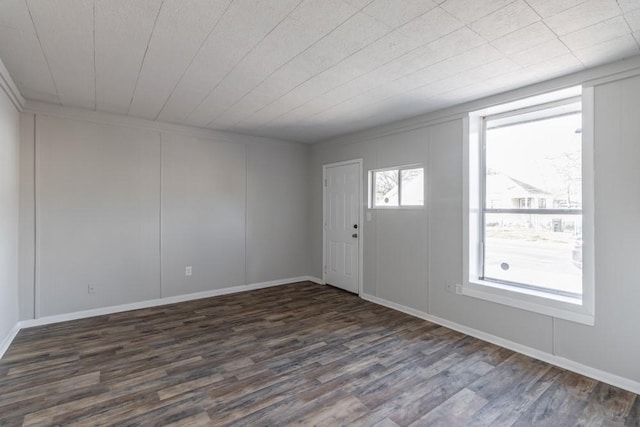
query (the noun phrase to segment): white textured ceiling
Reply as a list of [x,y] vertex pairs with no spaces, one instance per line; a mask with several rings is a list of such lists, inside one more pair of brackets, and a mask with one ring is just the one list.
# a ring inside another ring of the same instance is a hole
[[169,122],[307,142],[312,142],[430,111],[640,53],[640,0],[196,0],[0,0],[0,56],[25,98]]

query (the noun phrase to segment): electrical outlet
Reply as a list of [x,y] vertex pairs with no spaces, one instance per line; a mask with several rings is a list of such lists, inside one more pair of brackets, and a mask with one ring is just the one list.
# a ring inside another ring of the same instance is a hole
[[185,269],[185,276],[192,276],[192,266],[186,266]]
[[88,284],[88,293],[91,294],[95,294],[96,292],[96,285],[94,284]]

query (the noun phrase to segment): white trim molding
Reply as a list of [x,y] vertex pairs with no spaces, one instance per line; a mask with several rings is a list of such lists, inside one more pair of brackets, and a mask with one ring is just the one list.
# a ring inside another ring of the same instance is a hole
[[5,338],[0,345],[0,359],[2,358],[15,338],[16,336],[19,332],[21,328],[19,322],[11,329],[11,330],[7,336]]
[[366,300],[445,327],[473,337],[519,353],[550,364],[629,391],[636,394],[640,394],[640,382],[635,381],[576,362],[572,360],[536,349],[466,326],[424,312],[368,294],[362,293],[360,297]]
[[304,276],[305,280],[310,281],[317,284],[324,285],[326,284],[323,280],[314,276]]
[[0,86],[14,105],[17,110],[21,112],[24,108],[26,102],[19,90],[15,84],[9,73],[1,59],[0,60]]
[[86,310],[70,313],[42,317],[34,319],[19,322],[20,328],[27,328],[92,317],[111,314],[128,311],[148,308],[189,301],[242,292],[261,289],[295,283],[309,281],[315,282],[316,279],[310,276],[302,276],[290,278],[229,287],[194,293],[148,300],[126,304]]
[[176,124],[151,120],[111,113],[71,107],[31,100],[26,100],[23,111],[28,113],[39,114],[61,118],[86,121],[101,124],[130,127],[140,129],[186,135],[221,142],[227,142],[238,143],[240,138],[245,143],[285,143],[301,145],[307,145],[299,142],[251,135],[233,132],[222,131],[206,128]]

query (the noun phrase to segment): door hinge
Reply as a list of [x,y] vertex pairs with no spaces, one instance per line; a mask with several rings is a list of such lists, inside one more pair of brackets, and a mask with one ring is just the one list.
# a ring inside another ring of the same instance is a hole
[[326,179],[324,179],[324,186],[327,187],[328,187],[328,180]]
[[324,268],[324,272],[326,275],[327,271],[327,267],[325,264]]

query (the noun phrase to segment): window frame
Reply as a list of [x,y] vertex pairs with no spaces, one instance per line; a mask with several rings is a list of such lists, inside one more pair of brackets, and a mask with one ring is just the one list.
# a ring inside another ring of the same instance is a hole
[[[369,186],[368,197],[369,201],[368,205],[369,209],[381,209],[385,210],[394,209],[424,209],[426,201],[424,196],[425,188],[425,169],[423,164],[411,164],[407,165],[374,169],[369,171]],[[398,178],[398,206],[393,206],[377,205],[375,196],[376,188],[376,173],[381,172],[387,172],[390,171],[396,171]],[[411,170],[413,169],[422,169],[423,189],[423,203],[420,205],[402,205],[402,171]]]
[[[593,87],[575,87],[565,89],[486,108],[482,110],[471,112],[464,118],[463,167],[463,281],[456,289],[456,293],[554,317],[589,325],[595,324],[594,253],[593,243],[594,239],[593,124]],[[481,165],[481,152],[483,148],[483,117],[501,114],[512,115],[516,111],[527,112],[574,102],[581,97],[582,103],[582,233],[583,239],[582,298],[577,298],[540,289],[532,289],[505,283],[482,280],[482,271],[480,237],[483,206],[485,199],[483,169]]]
[[[535,285],[487,277],[485,270],[486,214],[558,215],[578,215],[582,218],[582,209],[568,208],[546,208],[535,207],[534,198],[529,196],[518,198],[518,208],[499,208],[487,207],[487,192],[486,177],[487,169],[486,134],[488,129],[487,124],[497,118],[504,122],[500,127],[510,126],[578,114],[582,114],[581,97],[573,97],[553,102],[539,104],[523,109],[511,110],[493,115],[485,115],[480,117],[481,123],[480,146],[480,163],[479,168],[481,189],[480,187],[481,210],[479,217],[479,243],[481,247],[479,254],[479,281],[491,282],[526,289],[536,290],[541,292],[565,296],[570,298],[581,299],[582,295],[545,288]],[[529,118],[523,120],[519,119],[523,114]],[[580,101],[579,109],[572,107]],[[557,113],[549,112],[554,109],[560,109]]]

